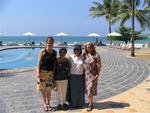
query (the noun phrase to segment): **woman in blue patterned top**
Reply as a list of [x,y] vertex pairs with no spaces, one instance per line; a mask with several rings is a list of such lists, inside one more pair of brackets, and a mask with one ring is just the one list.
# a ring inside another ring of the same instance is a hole
[[[61,56],[57,58],[56,67],[55,74],[55,78],[57,90],[57,101],[58,107],[57,105],[57,110],[64,109],[62,110],[66,110],[68,106],[67,107],[66,100],[66,95],[67,91],[68,79],[70,71],[70,65],[69,60],[65,57],[67,52],[66,48],[62,48],[59,51],[59,55]],[[61,101],[62,99],[62,103]]]

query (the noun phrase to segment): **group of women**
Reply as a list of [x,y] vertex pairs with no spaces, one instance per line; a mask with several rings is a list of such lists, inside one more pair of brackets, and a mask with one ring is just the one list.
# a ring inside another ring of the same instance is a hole
[[[59,56],[57,59],[57,52],[53,49],[53,45],[54,41],[53,37],[48,37],[46,41],[46,47],[40,51],[39,55],[37,69],[38,86],[38,90],[42,93],[42,95],[44,102],[44,109],[45,111],[49,111],[52,109],[50,105],[51,96],[51,92],[54,86],[55,83],[57,91],[56,94],[58,95],[56,96],[58,105],[57,108],[59,110],[64,109],[62,110],[67,110],[69,106],[69,108],[79,108],[85,106],[85,95],[84,95],[86,92],[88,99],[88,104],[87,111],[91,111],[93,108],[93,96],[97,96],[97,84],[100,73],[101,67],[101,62],[100,55],[97,53],[93,44],[89,42],[89,43],[85,44],[84,52],[83,54],[81,45],[75,45],[74,50],[73,48],[74,53],[69,56],[69,58],[66,58],[67,50],[66,48],[61,48],[59,51]],[[66,96],[67,98],[68,103],[66,103]]]

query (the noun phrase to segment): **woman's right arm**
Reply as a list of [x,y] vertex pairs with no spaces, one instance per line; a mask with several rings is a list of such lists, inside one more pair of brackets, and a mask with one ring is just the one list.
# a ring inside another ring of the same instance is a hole
[[38,58],[37,71],[37,77],[40,78],[40,66],[43,56],[43,52],[42,50],[39,54]]

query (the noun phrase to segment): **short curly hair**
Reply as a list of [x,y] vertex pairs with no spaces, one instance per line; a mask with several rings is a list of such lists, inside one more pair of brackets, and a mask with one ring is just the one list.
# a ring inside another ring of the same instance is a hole
[[74,49],[74,54],[76,50],[80,50],[80,56],[82,53],[82,46],[78,44],[75,45],[73,51]]

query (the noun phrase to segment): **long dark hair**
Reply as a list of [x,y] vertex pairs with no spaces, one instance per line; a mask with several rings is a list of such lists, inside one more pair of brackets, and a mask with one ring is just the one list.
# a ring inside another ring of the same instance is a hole
[[63,47],[63,49],[62,47],[59,51],[60,54],[62,52],[60,51],[65,51],[65,53],[67,53],[67,49]]

